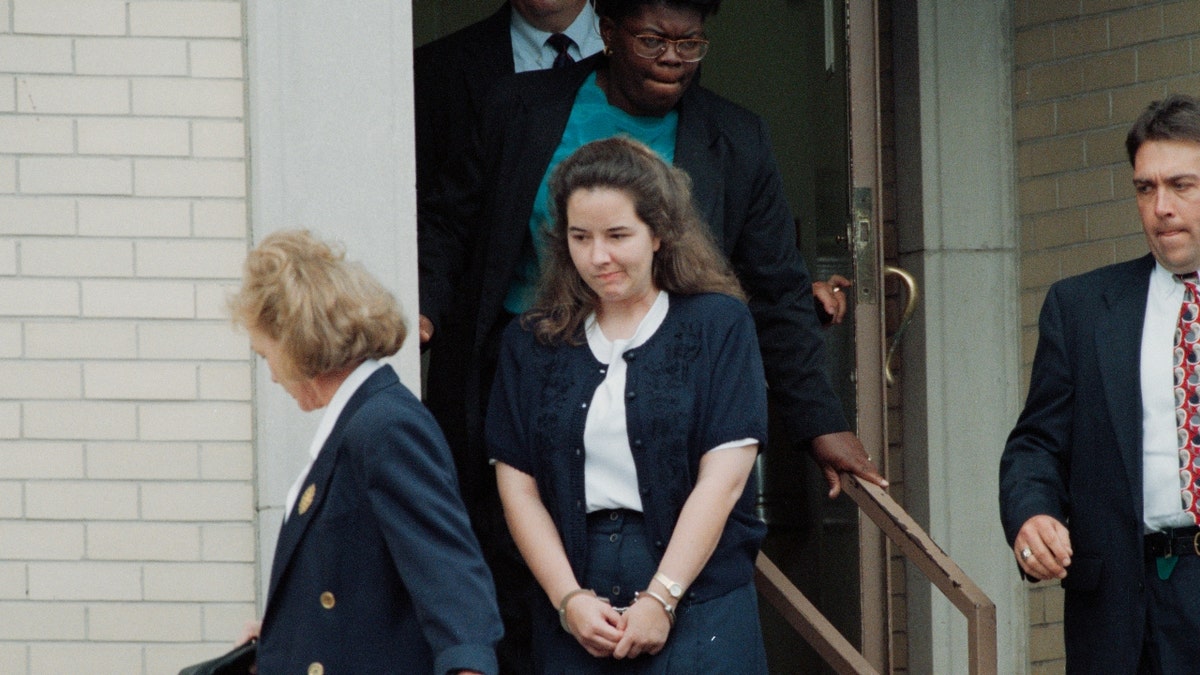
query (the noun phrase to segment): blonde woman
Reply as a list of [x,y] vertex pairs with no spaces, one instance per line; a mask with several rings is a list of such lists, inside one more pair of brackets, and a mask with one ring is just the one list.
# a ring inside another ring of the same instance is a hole
[[273,380],[285,389],[304,411],[326,410],[308,453],[310,463],[293,484],[275,554],[263,620],[246,631],[258,639],[258,672],[401,673],[497,673],[494,647],[502,632],[491,577],[469,526],[446,441],[430,414],[381,359],[398,351],[406,336],[404,320],[392,295],[365,270],[305,231],[286,231],[268,235],[248,256],[241,290],[229,301],[234,322],[247,330],[253,350],[268,363]]

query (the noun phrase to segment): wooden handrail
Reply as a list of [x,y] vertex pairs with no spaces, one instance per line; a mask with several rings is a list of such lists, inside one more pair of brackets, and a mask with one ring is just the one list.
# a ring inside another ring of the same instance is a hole
[[878,675],[878,671],[871,666],[857,649],[851,644],[844,637],[765,554],[760,553],[756,562],[756,582],[759,593],[775,607],[785,619],[838,674],[852,673],[867,675]]
[[[973,675],[995,675],[997,671],[996,612],[994,604],[961,569],[885,491],[850,474],[841,474],[842,488],[898,548],[907,559],[913,562],[968,620],[969,672]],[[839,675],[878,673],[764,554],[758,556],[756,579],[759,591],[809,643]]]
[[994,675],[997,671],[996,615],[995,605],[965,573],[885,491],[850,474],[842,474],[842,488],[900,550],[907,559],[912,561],[967,619],[968,625],[969,672],[973,675]]

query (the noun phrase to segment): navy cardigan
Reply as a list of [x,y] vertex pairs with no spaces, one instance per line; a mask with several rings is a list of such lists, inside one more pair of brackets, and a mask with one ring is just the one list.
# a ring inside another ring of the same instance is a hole
[[[684,504],[695,485],[702,455],[722,443],[747,438],[758,438],[762,448],[767,438],[766,387],[753,321],[746,305],[730,297],[714,294],[687,296],[671,295],[668,313],[659,329],[640,347],[627,351],[626,411],[629,440],[637,472],[645,522],[660,559]],[[607,369],[594,358],[587,344],[546,346],[515,320],[506,331],[489,406],[486,430],[490,457],[535,477],[541,498],[556,524],[576,578],[584,577],[587,553],[583,436],[587,409]],[[755,558],[767,528],[755,515],[753,481],[749,481],[734,508],[712,556],[688,591],[688,600],[699,601],[723,594],[752,580]]]

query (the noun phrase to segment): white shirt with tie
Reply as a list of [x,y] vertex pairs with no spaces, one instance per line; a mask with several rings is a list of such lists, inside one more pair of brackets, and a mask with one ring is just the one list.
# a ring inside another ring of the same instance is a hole
[[1173,359],[1174,337],[1184,295],[1184,284],[1157,262],[1151,274],[1142,335],[1140,369],[1142,410],[1144,527],[1148,532],[1193,525],[1192,518],[1183,510],[1179,480],[1180,464],[1174,394]]
[[[546,43],[552,33],[537,29],[514,9],[510,24],[510,33],[516,73],[538,70],[549,69],[558,55],[556,49]],[[598,21],[590,1],[585,3],[583,9],[569,27],[561,32],[572,40],[574,44],[568,47],[568,54],[577,61],[599,52],[603,49],[603,42],[599,33]]]

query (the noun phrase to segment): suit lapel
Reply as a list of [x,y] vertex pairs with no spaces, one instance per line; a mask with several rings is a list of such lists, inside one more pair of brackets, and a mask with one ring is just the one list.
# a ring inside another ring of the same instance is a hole
[[344,435],[347,421],[351,419],[364,402],[382,388],[398,382],[398,378],[390,366],[384,366],[371,375],[358,389],[345,406],[306,477],[296,502],[282,526],[274,554],[268,593],[268,607],[299,545],[312,523],[325,505]]
[[1129,489],[1138,513],[1142,513],[1142,438],[1140,382],[1141,341],[1150,276],[1154,259],[1148,255],[1127,267],[1129,273],[1103,291],[1101,310],[1096,322],[1095,341],[1096,353],[1102,355],[1099,364],[1105,399],[1120,453],[1130,482]]
[[518,147],[518,160],[522,166],[535,167],[538,169],[519,172],[519,180],[514,186],[518,194],[523,196],[519,201],[522,218],[516,218],[523,230],[527,229],[536,195],[546,169],[549,165],[560,143],[571,114],[576,95],[588,72],[581,72],[580,76],[570,78],[570,83],[565,82],[566,78],[552,78],[556,85],[532,90],[532,95],[523,98],[521,116],[528,120],[527,133]]
[[511,8],[507,3],[488,18],[473,40],[464,47],[465,57],[463,62],[471,68],[467,82],[472,91],[471,101],[477,105],[482,103],[488,90],[497,80],[513,74],[515,69],[510,32]]
[[481,344],[492,329],[493,316],[501,309],[525,245],[530,240],[529,227],[532,210],[541,181],[562,139],[578,90],[599,62],[600,56],[595,55],[566,68],[518,74],[511,81],[519,96],[508,113],[518,116],[520,123],[503,123],[502,159],[491,169],[494,173],[485,178],[496,192],[492,202],[496,205],[490,220],[492,226],[486,234],[488,241],[486,277],[489,281],[481,289],[480,306],[485,309],[480,312],[475,328],[477,344]]
[[707,107],[698,90],[698,83],[693,83],[680,102],[674,164],[688,173],[693,183],[693,198],[702,218],[709,226],[719,246],[725,250],[724,231],[718,231],[725,219],[720,216],[724,206],[722,202],[724,195],[720,155],[712,149],[717,143],[720,133],[709,124]]

